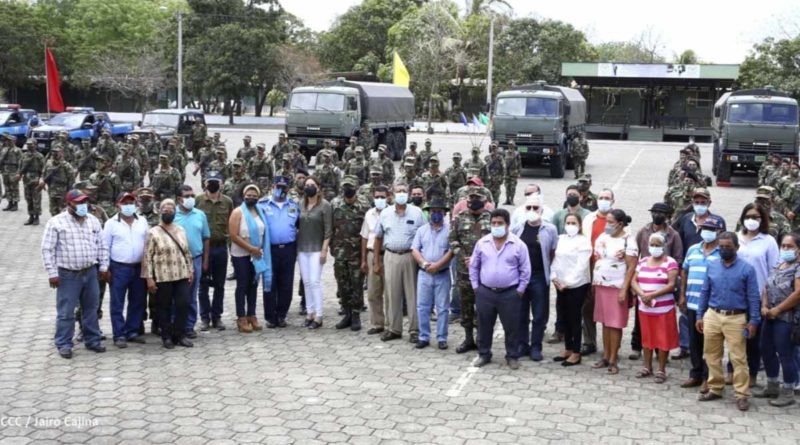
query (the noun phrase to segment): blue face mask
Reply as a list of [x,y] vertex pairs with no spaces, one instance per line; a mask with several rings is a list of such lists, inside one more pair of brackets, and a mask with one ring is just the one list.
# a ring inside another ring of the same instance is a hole
[[122,215],[126,217],[130,217],[134,215],[136,209],[136,205],[134,204],[125,204],[121,206],[121,211]]
[[504,226],[492,226],[491,229],[491,233],[493,237],[497,238],[501,238],[505,236],[506,234],[506,227]]
[[796,250],[785,250],[781,249],[780,252],[780,257],[783,262],[786,262],[791,263],[795,261],[797,257],[797,253]]
[[400,205],[406,205],[408,201],[408,194],[406,193],[400,192],[395,195],[395,202]]
[[195,203],[195,198],[193,197],[187,197],[189,198],[185,198],[184,197],[182,206],[187,209],[190,210],[194,209]]
[[441,212],[432,212],[430,215],[430,219],[433,224],[441,224],[444,220],[444,214]]
[[711,230],[703,229],[700,234],[701,237],[705,243],[711,243],[715,241],[717,237],[717,233],[716,232]]
[[286,191],[282,188],[275,188],[272,194],[273,198],[277,199],[281,199],[285,197],[286,193]]
[[88,213],[88,204],[84,203],[80,204],[75,205],[75,214],[79,217],[86,217]]
[[708,211],[708,206],[706,205],[698,204],[694,204],[693,207],[694,212],[698,215],[705,215]]
[[375,208],[379,210],[384,210],[382,209],[386,208],[387,202],[386,198],[375,198],[374,202],[375,206]]

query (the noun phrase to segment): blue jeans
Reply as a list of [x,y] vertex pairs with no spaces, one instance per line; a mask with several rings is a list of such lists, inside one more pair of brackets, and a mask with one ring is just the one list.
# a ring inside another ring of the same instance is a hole
[[449,308],[449,295],[451,288],[450,272],[447,270],[432,275],[424,271],[418,271],[417,294],[417,311],[419,322],[419,341],[424,342],[429,342],[431,337],[430,322],[431,308],[435,304],[437,314],[443,314],[437,317],[437,341],[442,342],[446,342],[448,337],[448,327],[449,321],[447,315]]
[[784,386],[792,389],[797,382],[798,372],[794,348],[790,338],[792,327],[792,323],[780,320],[767,320],[762,321],[761,348],[762,356],[767,377],[772,380],[776,380],[782,367]]
[[[549,284],[545,279],[544,272],[534,272],[531,276],[531,280],[521,301],[521,306],[518,331],[517,336],[519,340],[519,352],[520,356],[528,355],[533,350],[541,351],[544,334],[549,318]],[[531,321],[529,314],[533,317]]]
[[258,283],[255,276],[255,270],[250,256],[238,257],[231,257],[236,279],[235,300],[237,318],[256,315],[256,307]]
[[690,351],[690,330],[695,328],[694,326],[690,326],[688,317],[685,313],[681,311],[679,317],[679,345],[681,350],[686,351]]
[[[140,326],[144,318],[146,289],[145,280],[141,278],[141,265],[134,266],[112,261],[109,269],[111,274],[110,297],[110,315],[114,339],[130,339],[138,336]],[[122,315],[125,306],[126,294],[128,299],[127,316]]]
[[[200,319],[207,322],[212,320],[216,321],[220,320],[223,312],[224,296],[224,289],[226,278],[228,259],[228,249],[226,245],[212,246],[209,253],[209,272],[211,279],[211,286],[205,282],[200,285],[199,297]],[[213,287],[213,300],[210,300],[209,293],[211,287]]]
[[191,286],[189,299],[190,305],[190,309],[187,315],[185,331],[188,332],[193,330],[198,318],[198,296],[200,280],[202,273],[202,255],[199,255],[193,259],[193,264],[194,272],[193,281]]
[[450,309],[450,313],[454,315],[460,316],[461,312],[461,304],[460,291],[458,286],[456,282],[457,276],[456,266],[455,258],[451,263],[450,268],[451,288]]
[[82,323],[85,346],[94,346],[100,344],[102,334],[99,327],[97,314],[99,303],[99,290],[97,274],[97,267],[95,266],[82,273],[71,272],[64,269],[58,269],[59,285],[56,292],[57,314],[55,335],[54,339],[55,345],[58,349],[71,349],[73,345],[72,340],[75,328],[75,308],[79,303],[82,308]]

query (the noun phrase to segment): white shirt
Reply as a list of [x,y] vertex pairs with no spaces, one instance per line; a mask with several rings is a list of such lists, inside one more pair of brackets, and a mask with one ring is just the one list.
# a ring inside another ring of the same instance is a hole
[[578,234],[572,237],[566,234],[559,235],[559,237],[554,259],[551,268],[551,280],[557,280],[567,288],[576,288],[586,284],[590,283],[590,259],[593,251],[591,245],[590,238],[582,234]]
[[372,250],[374,245],[374,241],[376,237],[374,230],[377,224],[380,214],[377,209],[373,207],[366,212],[365,217],[360,234],[363,239],[367,239],[367,249]]
[[111,261],[129,264],[136,264],[142,261],[146,237],[149,230],[149,226],[145,218],[135,215],[130,225],[122,219],[119,213],[106,222],[103,231],[103,236],[109,249]]

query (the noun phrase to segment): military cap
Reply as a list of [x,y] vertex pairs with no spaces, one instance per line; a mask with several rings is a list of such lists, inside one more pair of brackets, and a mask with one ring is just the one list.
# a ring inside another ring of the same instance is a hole
[[4,138],[10,141],[16,141],[16,137],[13,135],[7,133],[3,135]]
[[139,140],[139,136],[136,134],[132,134],[131,136],[130,134],[129,140],[137,140],[137,141]]
[[370,175],[382,175],[383,173],[383,171],[380,166],[374,165],[370,168]]
[[108,128],[104,128],[101,130],[101,134],[104,135],[110,135],[110,130]]
[[377,148],[378,151],[381,152],[385,152],[387,148],[388,147],[384,144],[379,144]]
[[226,150],[223,148],[219,148],[219,147],[214,151],[218,154],[227,154]]
[[37,141],[35,139],[31,138],[30,138],[26,140],[26,145],[36,145]]
[[175,146],[177,142],[173,139],[170,139],[167,144],[167,146]]
[[226,145],[224,143],[220,142],[221,143],[217,143],[215,147],[216,149],[220,149],[224,150],[226,147]]
[[329,145],[331,144],[331,140],[329,139],[325,139],[324,141],[323,139],[323,144],[325,145]]
[[279,136],[279,138],[286,138],[286,133],[280,133]]
[[490,144],[490,149],[494,149],[498,148],[499,145],[497,141],[492,141]]
[[591,174],[583,174],[578,178],[578,182],[592,182],[592,179]]
[[364,149],[365,148],[361,146],[357,146],[354,151],[357,153],[363,153]]
[[429,158],[429,162],[434,162],[439,163],[439,159],[437,155],[433,155]]
[[88,192],[92,192],[98,189],[98,186],[90,182],[87,182],[85,187],[83,188]]
[[127,152],[130,151],[131,147],[129,144],[122,144],[120,148],[120,152],[121,151]]
[[153,197],[155,195],[154,194],[153,190],[149,187],[140,187],[136,192],[137,196],[141,197],[145,197],[145,196],[149,197]]
[[473,146],[471,149],[471,150],[473,153],[480,152],[480,147],[477,146]]
[[68,136],[68,132],[63,130],[61,131],[59,131],[58,134],[60,136]]
[[84,180],[75,183],[72,188],[75,189],[82,190],[86,188],[89,183],[88,181]]
[[111,159],[106,155],[99,155],[101,156],[97,156],[96,160],[99,162],[104,163],[111,163]]
[[692,197],[699,196],[701,196],[707,199],[711,199],[710,192],[705,188],[700,187],[702,188],[696,188],[693,192]]
[[238,159],[238,158],[234,160],[232,164],[235,168],[237,166],[241,167],[244,166],[244,163],[242,159]]
[[298,142],[294,141],[291,143],[291,147],[294,149],[299,149],[300,146]]
[[343,179],[342,180],[341,184],[344,188],[344,186],[358,187],[359,182],[357,177],[353,175],[345,175]]
[[468,188],[468,196],[477,196],[481,197],[486,198],[485,191],[480,187],[473,186]]
[[417,143],[416,141],[412,141],[410,144],[410,147],[417,147]]
[[286,153],[285,152],[282,156],[282,160],[285,162],[290,161],[292,160],[292,156],[290,154]]
[[63,150],[61,146],[53,146],[51,149],[52,152],[62,152]]
[[450,210],[448,206],[445,202],[440,196],[436,195],[430,201],[426,206],[425,204],[424,210],[437,209],[444,209],[445,211]]
[[266,144],[262,143],[258,143],[257,145],[256,143],[256,148],[259,149],[266,149]]
[[221,133],[219,132],[214,132],[213,135],[215,137],[220,137],[221,135]]
[[304,168],[298,168],[295,173],[297,174],[301,174],[305,176],[308,176],[309,174],[308,170]]
[[412,159],[414,158],[407,158],[407,160],[403,163],[404,167],[408,167],[412,168],[415,166],[415,162]]
[[514,140],[509,140],[508,145],[511,146],[516,146],[516,144]]
[[426,138],[425,141],[425,143],[431,143],[431,139],[430,138]]
[[217,171],[215,170],[213,171],[209,171],[207,174],[205,181],[206,183],[209,181],[214,181],[223,182],[223,178],[221,174]]
[[453,159],[462,159],[462,156],[460,152],[455,152],[453,155]]
[[246,140],[252,140],[252,137],[249,135],[245,135],[243,139]]
[[769,186],[761,186],[757,188],[756,193],[756,198],[760,198],[771,199],[773,198],[775,189],[773,187]]

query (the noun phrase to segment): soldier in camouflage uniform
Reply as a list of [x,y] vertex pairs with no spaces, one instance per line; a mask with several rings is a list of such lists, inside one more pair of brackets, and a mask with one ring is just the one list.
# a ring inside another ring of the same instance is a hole
[[367,179],[369,168],[364,156],[364,147],[358,145],[355,150],[355,157],[348,162],[344,170],[344,174],[355,176],[359,182],[359,186],[365,183]]
[[360,186],[358,189],[357,194],[360,199],[369,203],[370,209],[374,204],[374,189],[380,185],[385,185],[383,178],[383,173],[381,168],[377,165],[373,165],[370,170],[370,182]]
[[375,139],[372,131],[369,127],[369,122],[365,120],[362,124],[359,134],[358,138],[357,145],[364,147],[364,149],[368,151],[372,150],[375,144]]
[[47,186],[49,202],[49,207],[51,216],[55,216],[66,208],[66,194],[69,187],[73,184],[77,172],[70,164],[63,160],[63,149],[59,147],[50,150],[50,160],[46,163],[43,174],[43,178],[38,187],[41,191],[42,187]]
[[689,206],[691,206],[694,190],[699,186],[690,178],[684,178],[683,181],[675,184],[668,189],[664,197],[664,202],[668,204],[674,210],[672,222],[678,221],[683,215]]
[[159,224],[160,218],[160,214],[156,211],[154,203],[154,193],[151,187],[142,187],[136,191],[137,199],[137,215],[144,217],[150,227],[153,227]]
[[777,210],[782,213],[785,213],[786,207],[782,197],[786,194],[787,190],[791,189],[800,176],[800,167],[796,161],[790,161],[788,173],[779,180],[774,197],[774,205]]
[[138,163],[140,172],[139,183],[136,188],[143,186],[144,177],[149,171],[149,166],[150,162],[147,150],[140,142],[139,136],[135,134],[129,137],[130,145],[131,149],[130,154]]
[[575,139],[573,139],[570,144],[569,153],[572,158],[574,168],[575,180],[585,173],[585,168],[586,160],[589,155],[589,146],[583,131],[580,131]]
[[338,169],[335,165],[332,158],[329,153],[320,153],[317,156],[318,162],[321,162],[316,169],[315,176],[319,179],[324,199],[332,203],[334,198],[339,195],[340,185],[339,173]]
[[243,201],[243,191],[245,186],[252,184],[252,180],[246,173],[243,159],[237,159],[233,161],[232,166],[233,174],[231,178],[225,181],[222,190],[223,194],[231,198],[235,207],[239,207]]
[[691,151],[693,156],[694,156],[699,160],[701,159],[701,155],[700,148],[695,142],[694,136],[689,136],[689,142],[684,148]]
[[773,174],[774,170],[780,167],[781,159],[779,155],[773,153],[770,157],[768,162],[764,162],[761,166],[758,173],[758,186],[767,185],[767,179]]
[[5,143],[0,151],[0,172],[2,172],[2,176],[5,193],[4,197],[7,201],[7,206],[2,210],[7,211],[17,211],[20,197],[19,192],[19,179],[18,174],[22,157],[22,152],[15,144],[16,138],[12,135],[5,135]]
[[252,138],[247,134],[243,139],[243,146],[237,151],[236,158],[243,160],[246,166],[249,160],[256,155],[256,148],[251,145]]
[[591,192],[592,179],[590,174],[583,174],[578,180],[578,190],[580,194],[580,206],[591,211],[596,211],[598,207],[597,202],[597,196]]
[[111,137],[110,133],[108,129],[104,129],[101,131],[101,135],[96,147],[96,151],[98,156],[105,156],[113,162],[116,160],[119,155],[119,153],[117,145]]
[[59,131],[55,136],[54,140],[51,143],[51,150],[56,147],[61,149],[62,153],[63,160],[67,162],[72,162],[72,150],[71,150],[67,140],[69,134],[65,131]]
[[291,147],[287,140],[285,133],[280,133],[278,143],[274,144],[271,150],[271,154],[274,159],[278,160],[282,159],[283,155],[291,151]]
[[453,153],[453,165],[445,171],[444,176],[447,183],[447,193],[450,198],[449,203],[451,209],[457,201],[457,191],[466,184],[467,178],[467,173],[465,168],[461,164],[462,156],[459,152]]
[[[252,179],[257,180],[260,178],[266,178],[265,186],[266,184],[268,189],[270,188],[274,177],[274,173],[272,159],[266,155],[266,145],[260,142],[256,147],[256,154],[251,158],[247,164],[247,173]],[[261,192],[265,191],[262,187]]]
[[216,155],[215,150],[208,146],[203,145],[195,157],[194,155],[193,158],[195,164],[195,168],[192,173],[195,177],[199,171],[201,174],[201,179],[205,178],[207,170],[212,162],[216,159]]
[[441,196],[445,201],[449,200],[446,194],[448,189],[447,185],[447,181],[444,175],[439,168],[440,163],[439,162],[438,155],[434,155],[428,160],[429,170],[424,173],[421,178],[422,187],[429,200],[432,198],[431,194],[431,190],[436,189],[440,190],[445,195]]
[[[770,222],[768,232],[780,245],[781,238],[786,234],[791,233],[792,229],[786,217],[774,208],[775,189],[768,186],[760,186],[756,192],[755,203],[766,209],[769,214]],[[738,231],[742,228],[737,225],[736,231]]]
[[207,136],[207,130],[205,125],[199,121],[195,121],[192,126],[191,135],[191,142],[192,140],[191,151],[193,156],[193,160],[197,162],[200,149],[204,144],[205,140]]
[[74,155],[74,164],[78,172],[81,181],[88,181],[88,180],[92,173],[96,171],[96,156],[91,147],[91,139],[86,138],[81,141],[81,149]]
[[480,148],[474,145],[471,150],[471,158],[466,161],[464,165],[466,170],[475,169],[478,171],[482,171],[485,165],[484,161],[480,157]]
[[416,167],[416,159],[412,157],[408,157],[403,165],[403,175],[395,180],[393,184],[396,184],[400,182],[405,182],[408,186],[409,190],[414,187],[423,185],[421,179],[418,175],[418,171]]
[[26,151],[22,154],[19,171],[17,172],[17,176],[22,182],[29,218],[24,225],[38,225],[41,212],[41,189],[39,185],[43,173],[44,165],[44,156],[38,152],[35,139],[28,139],[26,142]]
[[[159,154],[159,159],[161,154],[166,154],[168,157],[170,165],[177,171],[181,179],[181,184],[185,181],[187,161],[185,156],[178,148],[178,141],[168,143],[166,149]],[[152,164],[156,164],[155,159]],[[151,177],[151,184],[152,182],[152,175]]]
[[292,165],[292,157],[291,153],[284,153],[282,159],[282,163],[281,167],[275,176],[282,176],[288,179],[289,185],[289,189],[293,190],[294,180],[296,172]]
[[[224,181],[227,182],[232,175],[232,165],[227,162],[227,153],[225,149],[218,147],[216,151],[216,159],[209,164],[206,171],[215,171],[222,175]],[[205,182],[206,177],[205,173],[202,177],[202,181]]]
[[349,145],[344,149],[342,157],[338,165],[340,169],[344,169],[348,161],[355,157],[355,149],[357,145],[357,139],[354,135],[349,138]]
[[[401,159],[401,163],[400,172],[405,175],[407,168],[412,168],[416,171],[415,176],[420,174],[422,171],[422,162],[421,158],[417,152],[417,142],[411,142],[408,149],[404,152]],[[413,166],[407,167],[410,160],[412,165]]]
[[337,152],[331,146],[331,140],[327,139],[323,141],[323,148],[316,153],[315,162],[315,167],[323,165],[323,159],[325,156],[330,157],[332,162],[334,166],[339,166],[339,157]]
[[182,183],[179,173],[169,164],[169,159],[167,155],[163,154],[159,156],[159,168],[154,174],[150,187],[152,190],[156,201],[159,202],[165,199],[175,199],[177,191]]
[[486,157],[484,166],[481,177],[485,184],[492,194],[493,198],[493,202],[499,203],[501,188],[504,181],[505,173],[505,166],[502,158],[499,153],[498,143],[494,142],[490,146],[490,154]]
[[141,186],[141,171],[138,163],[133,155],[131,146],[124,143],[120,149],[121,155],[114,168],[116,175],[120,179],[121,190],[125,192],[131,192]]
[[300,145],[296,142],[292,142],[290,151],[292,167],[295,171],[301,169],[308,170],[308,162],[305,156],[300,150]]
[[148,177],[149,181],[152,182],[153,175],[158,164],[155,160],[158,158],[163,149],[163,145],[155,130],[151,130],[146,141],[143,144],[148,157]]
[[361,231],[366,213],[370,207],[368,203],[357,196],[358,179],[353,176],[345,176],[342,182],[342,195],[335,198],[332,203],[333,233],[331,237],[331,252],[334,259],[334,273],[337,284],[337,295],[340,305],[344,310],[343,319],[335,325],[337,329],[344,329],[348,327],[353,331],[359,331],[361,327],[360,312],[364,305],[363,291],[364,275],[361,269]]
[[429,162],[432,157],[437,154],[432,150],[432,142],[430,138],[426,138],[424,142],[424,149],[420,152],[418,157],[420,158],[421,166],[421,170],[427,170],[429,167]]
[[511,140],[505,153],[504,161],[506,169],[505,181],[506,205],[513,205],[518,179],[520,175],[522,166],[520,154],[517,150],[515,141]]
[[370,159],[370,172],[373,166],[376,166],[382,170],[382,176],[388,183],[392,183],[395,178],[395,169],[394,164],[391,159],[386,156],[387,145],[381,144],[377,148],[378,156],[375,160]]
[[478,348],[474,338],[474,330],[477,326],[477,319],[475,313],[475,294],[470,282],[469,275],[468,261],[478,240],[491,231],[490,219],[490,212],[485,209],[486,198],[481,191],[473,187],[468,193],[469,205],[469,210],[461,213],[456,217],[450,227],[449,240],[450,247],[455,257],[456,268],[456,284],[460,292],[461,304],[461,325],[465,331],[465,340],[456,350],[459,355]]
[[787,159],[783,159],[780,163],[779,167],[773,170],[766,180],[765,185],[769,186],[775,189],[778,189],[782,178],[787,175],[788,175],[791,161]]
[[96,202],[107,213],[112,215],[115,211],[115,205],[116,199],[121,191],[121,185],[119,177],[110,170],[110,161],[106,156],[101,156],[96,161],[98,170],[90,176],[88,183],[97,187]]

